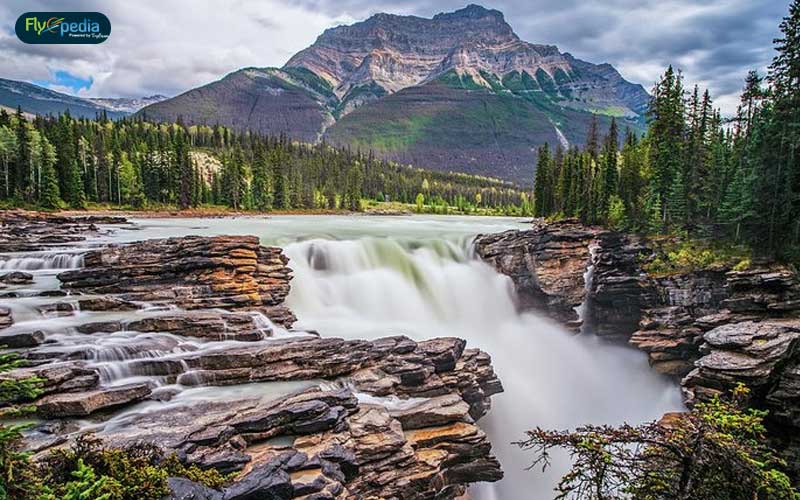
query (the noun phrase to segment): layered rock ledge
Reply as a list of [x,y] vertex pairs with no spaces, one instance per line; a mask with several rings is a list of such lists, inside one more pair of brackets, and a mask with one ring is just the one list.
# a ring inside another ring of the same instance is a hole
[[188,237],[150,240],[122,246],[114,246],[86,253],[84,257],[84,268],[63,273],[58,276],[63,288],[68,291],[100,295],[112,294],[119,300],[175,305],[183,309],[214,309],[261,311],[274,322],[290,326],[295,316],[282,304],[289,291],[290,270],[287,266],[288,260],[279,248],[261,246],[256,236],[226,236],[206,237],[186,236]]
[[555,319],[568,324],[576,322],[579,318],[575,309],[582,304],[586,297],[584,274],[591,263],[590,247],[602,230],[585,226],[572,219],[552,224],[535,221],[532,229],[523,231],[511,230],[497,234],[481,235],[475,239],[476,253],[500,272],[510,277],[515,285],[522,307],[542,309]]

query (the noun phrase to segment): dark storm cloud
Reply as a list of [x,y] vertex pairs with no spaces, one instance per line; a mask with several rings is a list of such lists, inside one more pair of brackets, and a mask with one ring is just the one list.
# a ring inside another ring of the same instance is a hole
[[[292,53],[312,43],[325,28],[366,18],[377,12],[430,16],[464,7],[470,0],[425,1],[373,0],[237,0],[223,3],[211,0],[149,0],[133,2],[90,0],[10,0],[0,4],[0,76],[38,81],[62,69],[83,78],[95,78],[89,95],[176,93],[215,79],[242,66],[282,65]],[[777,34],[777,25],[788,10],[789,0],[612,0],[595,1],[561,0],[471,0],[503,12],[507,21],[522,39],[536,43],[553,44],[581,59],[596,63],[609,62],[628,79],[650,87],[669,63],[682,69],[689,84],[697,83],[709,87],[727,112],[732,112],[744,76],[749,69],[764,70],[772,56],[772,40]],[[13,22],[21,12],[36,10],[100,10],[112,18],[112,38],[97,47],[24,46],[13,35]]]

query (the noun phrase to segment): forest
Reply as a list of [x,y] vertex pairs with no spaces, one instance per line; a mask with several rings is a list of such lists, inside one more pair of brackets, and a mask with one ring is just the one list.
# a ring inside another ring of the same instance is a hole
[[747,76],[736,115],[725,119],[714,106],[710,93],[697,87],[687,92],[681,72],[669,67],[652,90],[648,131],[643,138],[618,129],[615,121],[604,134],[592,123],[586,147],[566,150],[545,145],[539,149],[534,196],[534,210],[537,217],[579,217],[583,222],[648,233],[680,233],[749,245],[762,255],[798,259],[800,243],[800,74],[800,13],[794,12],[781,23],[781,38],[775,40],[776,54],[765,78],[753,71]]
[[285,136],[274,137],[235,132],[220,126],[187,126],[180,122],[155,124],[141,120],[77,119],[67,114],[29,119],[18,109],[16,115],[0,110],[0,161],[2,165],[0,197],[8,205],[53,209],[70,207],[83,208],[90,204],[121,206],[134,209],[172,207],[225,206],[235,210],[363,210],[365,201],[390,202],[411,206],[418,212],[451,213],[486,213],[510,215],[531,215],[532,201],[528,193],[507,182],[464,174],[432,172],[377,159],[372,153],[332,147],[326,144],[312,145],[294,142]]

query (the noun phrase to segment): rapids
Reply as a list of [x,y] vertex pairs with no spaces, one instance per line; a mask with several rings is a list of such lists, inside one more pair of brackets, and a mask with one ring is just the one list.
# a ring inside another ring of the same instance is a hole
[[[553,485],[565,466],[565,457],[558,457],[554,468],[546,474],[525,470],[532,458],[511,442],[523,439],[525,430],[536,426],[565,429],[585,423],[637,423],[660,417],[665,412],[682,408],[677,385],[651,371],[642,352],[596,339],[589,325],[577,336],[539,315],[519,312],[510,280],[473,256],[471,241],[476,234],[526,227],[522,219],[430,216],[391,217],[323,216],[279,216],[224,219],[138,219],[139,231],[120,230],[92,244],[194,234],[256,234],[264,244],[283,246],[295,274],[287,304],[300,319],[294,328],[353,339],[403,334],[418,340],[439,336],[458,336],[489,353],[506,392],[493,397],[493,409],[480,421],[505,472],[505,479],[495,484],[481,484],[470,488],[474,499],[551,499]],[[35,274],[35,284],[17,287],[21,298],[0,300],[23,320],[11,329],[43,329],[53,342],[41,348],[79,350],[100,366],[105,380],[113,384],[149,376],[125,370],[126,361],[144,357],[175,356],[198,349],[224,349],[236,342],[208,342],[165,335],[123,331],[110,333],[77,334],[70,328],[93,314],[98,321],[125,320],[162,311],[146,310],[126,314],[77,312],[77,316],[47,317],[36,312],[42,304],[74,300],[69,297],[33,297],[35,291],[57,287],[56,272],[81,265],[81,248],[54,254],[0,255],[0,270],[24,269]],[[182,391],[180,399],[223,398],[241,388],[167,388]],[[123,425],[127,414],[164,404],[148,401],[124,412],[108,425]],[[401,402],[360,395],[363,400],[398,406]],[[289,391],[290,387],[274,387],[273,392]],[[583,315],[592,304],[588,303],[579,308]],[[587,281],[593,269],[587,269]]]

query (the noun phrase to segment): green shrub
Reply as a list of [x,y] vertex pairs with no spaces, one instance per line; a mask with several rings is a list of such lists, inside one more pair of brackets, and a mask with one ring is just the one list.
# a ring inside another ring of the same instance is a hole
[[654,254],[642,263],[643,269],[651,275],[660,276],[687,273],[702,270],[725,270],[729,269],[742,270],[749,268],[750,264],[750,249],[740,246],[715,243],[703,240],[693,240],[682,237],[681,238],[651,239],[650,243],[654,249]]
[[635,426],[624,424],[618,427],[586,425],[572,432],[537,429],[527,432],[527,440],[516,444],[535,453],[533,466],[549,466],[551,448],[564,448],[572,459],[572,468],[560,481],[556,489],[558,499],[715,500],[799,500],[800,496],[784,471],[787,465],[769,446],[763,421],[767,412],[745,408],[744,404],[749,398],[749,390],[740,384],[728,399],[716,397],[710,401],[698,403],[687,413],[671,415],[661,421]]
[[[0,500],[5,500],[11,498],[19,498],[30,493],[35,493],[39,491],[36,481],[29,477],[28,454],[21,451],[22,433],[28,426],[23,424],[10,424],[0,421]],[[30,408],[20,405],[37,397],[41,392],[41,380],[34,377],[19,380],[10,378],[0,381],[0,419],[19,416],[29,412]],[[14,353],[0,354],[0,373],[7,372],[24,365],[25,361],[21,359]]]
[[78,438],[71,448],[54,451],[37,466],[44,476],[46,485],[57,494],[65,494],[75,473],[84,464],[89,467],[101,478],[105,477],[119,486],[119,497],[110,497],[115,500],[142,500],[159,499],[170,493],[167,479],[172,476],[184,477],[212,488],[219,489],[234,478],[233,474],[223,474],[214,469],[205,470],[193,465],[188,467],[181,464],[174,454],[166,456],[158,446],[145,442],[133,444],[124,448],[106,447],[103,441],[91,435],[85,435]]
[[106,476],[102,476],[98,478],[92,467],[85,464],[80,459],[77,464],[77,469],[72,472],[73,480],[66,484],[64,490],[63,500],[120,500],[123,498],[121,492],[121,485],[113,479]]

